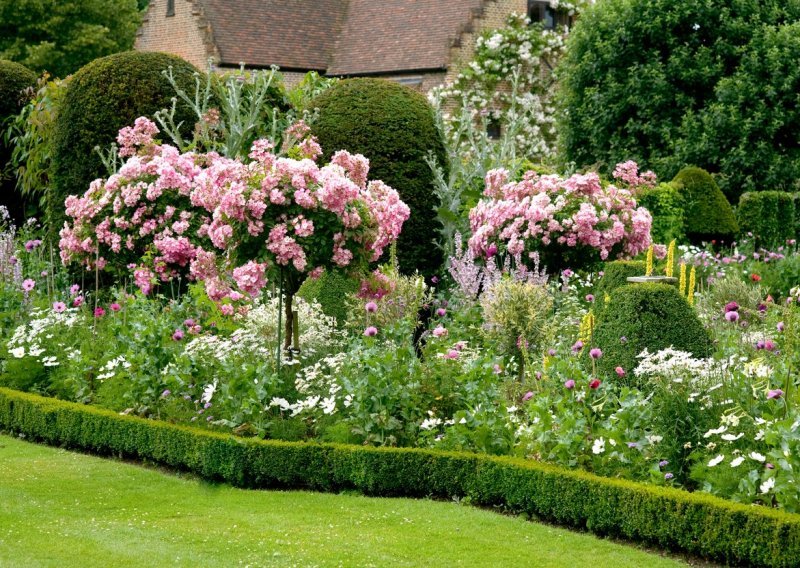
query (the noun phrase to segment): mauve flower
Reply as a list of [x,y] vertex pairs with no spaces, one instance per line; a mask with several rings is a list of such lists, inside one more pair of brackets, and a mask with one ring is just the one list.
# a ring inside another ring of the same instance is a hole
[[493,367],[493,372],[496,374],[500,374],[502,373],[502,369],[500,365],[498,364],[494,364]]
[[572,351],[576,353],[580,351],[583,347],[584,346],[583,342],[579,340],[579,341],[574,342],[576,343],[572,346]]
[[84,300],[83,296],[78,296],[74,298],[72,303],[73,307],[79,307],[83,304]]
[[564,387],[570,390],[574,389],[576,384],[574,380],[570,379],[566,381],[565,380]]
[[29,292],[32,291],[35,286],[36,282],[34,280],[30,279],[25,279],[22,284],[22,288],[25,292]]
[[433,276],[431,279],[431,281],[433,284],[437,284],[439,282],[439,278],[437,276]]
[[775,389],[773,390],[769,390],[767,395],[767,399],[777,399],[781,398],[784,394],[784,392],[780,389]]
[[551,348],[548,350],[548,354],[550,357],[554,357],[557,353],[555,349]]
[[439,324],[432,332],[433,335],[438,338],[447,335],[448,331],[447,329],[440,325]]
[[438,308],[436,311],[436,315],[439,317],[444,317],[446,314],[446,309],[442,308]]
[[773,341],[768,339],[769,340],[766,340],[764,344],[764,348],[768,351],[774,351],[776,346],[775,345]]
[[585,300],[588,302],[594,302],[594,295],[590,294],[588,294],[585,296]]
[[762,340],[760,340],[756,342],[756,348],[757,350],[761,350],[765,348],[765,342]]
[[669,463],[669,461],[667,460],[661,460],[658,465],[659,465],[660,468],[667,466]]
[[120,304],[116,303],[112,303],[111,305],[110,303],[109,309],[113,312],[117,312],[121,310],[121,308]]
[[497,254],[498,249],[496,245],[493,243],[487,247],[486,252],[487,257],[492,257]]
[[234,315],[234,308],[232,305],[228,304],[224,304],[219,307],[220,311],[223,315],[230,316]]
[[757,308],[759,312],[763,312],[762,313],[767,311],[767,305],[762,303],[760,304],[759,304]]
[[365,304],[365,310],[369,313],[373,313],[377,312],[378,307],[376,303],[372,301],[369,302]]
[[771,463],[766,463],[765,466],[768,469],[773,469],[776,467]]
[[106,314],[105,310],[101,307],[96,307],[94,311],[94,316],[97,318],[102,317]]
[[589,386],[591,389],[595,390],[600,387],[602,383],[600,380],[595,378],[590,381]]
[[60,302],[55,302],[52,307],[54,312],[59,313],[63,313],[66,309],[66,304],[63,302],[58,301]]
[[626,336],[622,336],[621,338],[620,336],[620,341],[622,344],[626,344],[628,340]]
[[590,351],[590,357],[593,359],[597,359],[601,358],[603,354],[602,353],[601,349],[597,348],[592,348]]
[[376,336],[378,332],[377,328],[373,326],[370,326],[366,328],[364,332],[364,336],[368,337],[372,337]]
[[785,325],[783,321],[777,323],[776,327],[779,332],[783,332],[785,328]]
[[195,326],[195,320],[191,318],[187,318],[189,319],[184,320],[183,325],[188,328]]
[[168,389],[167,389],[163,391],[161,395],[162,398],[165,398],[171,395],[171,391]]
[[80,286],[78,284],[74,284],[69,288],[70,296],[74,296],[77,295],[80,290]]
[[447,354],[444,355],[444,358],[449,359],[458,359],[460,355],[459,351],[458,351],[454,349],[450,349]]
[[674,474],[669,472],[665,474],[664,477],[665,480],[669,480],[674,478]]
[[183,339],[184,335],[183,331],[180,329],[176,329],[172,335],[172,339],[175,341],[179,341]]
[[635,442],[628,442],[627,444],[628,448],[635,448],[639,445]]
[[615,368],[615,370],[616,374],[620,377],[622,377],[626,374],[624,370],[621,366],[619,366]]
[[528,391],[522,398],[522,402],[526,402],[532,398],[533,398],[533,393],[532,391]]
[[46,271],[42,271],[40,274],[41,278],[42,276],[43,278],[48,276],[48,272]]
[[739,305],[734,301],[732,301],[727,304],[726,304],[724,309],[726,313],[732,311],[738,311],[739,309]]
[[565,269],[562,273],[563,277],[569,279],[567,278],[571,278],[574,274],[574,272],[573,271],[569,269]]
[[725,314],[725,319],[729,322],[733,323],[739,320],[739,316],[738,312],[734,311],[730,311]]

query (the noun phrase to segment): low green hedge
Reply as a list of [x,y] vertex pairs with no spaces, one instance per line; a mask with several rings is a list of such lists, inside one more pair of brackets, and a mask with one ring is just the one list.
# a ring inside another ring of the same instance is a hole
[[796,238],[797,233],[796,220],[796,205],[794,195],[787,192],[773,191],[745,192],[740,199],[737,210],[737,215],[740,231],[744,235],[751,233],[758,244],[763,246],[784,245],[787,240]]
[[621,537],[729,563],[779,567],[796,566],[800,553],[800,517],[770,509],[733,503],[712,496],[618,480],[519,459],[421,450],[269,441],[242,438],[126,416],[95,408],[0,388],[0,428],[42,442],[101,453],[148,460],[194,472],[205,477],[248,488],[284,487],[332,491],[352,488],[369,495],[452,498],[468,496],[475,505],[496,506],[603,535]]

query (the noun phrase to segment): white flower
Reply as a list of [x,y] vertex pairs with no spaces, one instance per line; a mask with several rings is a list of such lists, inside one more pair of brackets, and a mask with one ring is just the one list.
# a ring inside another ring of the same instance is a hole
[[276,406],[281,407],[281,410],[289,410],[291,406],[289,402],[285,398],[273,397],[270,403],[269,407]]
[[754,451],[749,454],[750,458],[757,461],[762,462],[764,462],[766,458],[765,457],[765,456],[761,454]]
[[204,389],[203,395],[201,397],[202,402],[206,403],[210,402],[217,388],[218,382],[215,378],[215,381],[211,384],[206,385]]
[[346,395],[344,399],[343,404],[345,407],[349,407],[352,403],[353,399],[353,396],[349,394],[347,395]]
[[711,435],[720,434],[726,431],[728,427],[724,426],[720,426],[720,427],[716,429],[712,429],[708,431],[704,434],[704,438],[707,438],[711,436]]
[[420,425],[420,429],[425,430],[429,430],[433,428],[442,424],[442,420],[438,418],[428,418],[423,421]]
[[25,348],[23,347],[20,347],[10,350],[10,353],[16,358],[23,358],[25,355]]
[[661,442],[663,439],[663,437],[658,435],[649,435],[648,434],[647,439],[650,444],[655,444]]
[[743,463],[745,459],[744,457],[740,456],[731,461],[730,466],[733,468],[737,467]]
[[515,406],[506,407],[507,413],[512,414],[517,411],[517,407]]
[[605,441],[602,437],[595,440],[592,447],[592,452],[597,455],[603,453],[605,450]]
[[466,418],[464,417],[463,417],[459,420],[459,424],[466,424],[467,422]]
[[737,434],[739,435],[727,434],[722,434],[721,438],[726,441],[734,441],[740,439],[745,434],[741,433]]
[[336,404],[335,397],[332,396],[327,398],[323,398],[321,405],[324,414],[329,415],[335,413],[336,408]]
[[775,479],[776,478],[772,477],[760,484],[760,493],[764,494],[768,493],[775,485]]
[[708,467],[714,467],[723,461],[725,457],[724,455],[718,455],[718,456],[712,459],[708,462]]

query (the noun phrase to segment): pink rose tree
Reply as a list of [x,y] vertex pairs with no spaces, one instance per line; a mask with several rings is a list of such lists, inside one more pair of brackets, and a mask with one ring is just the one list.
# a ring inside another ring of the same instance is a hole
[[[61,232],[61,256],[64,263],[78,262],[95,269],[133,270],[134,280],[143,293],[149,293],[155,283],[181,276],[204,282],[209,296],[216,301],[258,296],[269,280],[278,284],[286,296],[286,331],[292,331],[292,298],[308,275],[317,276],[327,269],[362,271],[397,239],[410,212],[395,190],[380,181],[368,181],[369,164],[366,158],[343,151],[336,152],[328,165],[320,166],[316,161],[323,151],[301,121],[286,132],[285,156],[278,156],[269,140],[256,140],[247,161],[225,158],[215,154],[180,153],[176,148],[153,141],[159,129],[147,118],[138,118],[134,126],[119,131],[120,155],[129,159],[109,180],[95,180],[83,197],[70,196],[66,201],[67,213],[72,219]],[[286,333],[287,348],[292,333]]]
[[[486,173],[484,197],[469,213],[472,236],[468,244],[475,257],[490,258],[497,254],[532,259],[536,251],[551,271],[569,265],[576,266],[608,259],[634,256],[650,247],[652,218],[648,211],[637,204],[630,190],[612,185],[603,185],[597,174],[574,175],[566,179],[556,175],[539,175],[531,171],[527,172],[519,182],[509,181],[509,173],[501,168]],[[626,177],[631,178],[629,164],[625,169]],[[648,173],[646,183],[651,181]]]

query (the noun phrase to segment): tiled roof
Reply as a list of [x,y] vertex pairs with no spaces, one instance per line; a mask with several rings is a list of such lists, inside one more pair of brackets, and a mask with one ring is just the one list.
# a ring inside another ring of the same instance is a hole
[[324,71],[328,67],[347,6],[346,0],[201,0],[206,17],[211,26],[215,43],[220,55],[222,65],[238,65],[241,61],[250,66],[267,66],[275,64],[284,69],[295,69]]
[[349,0],[349,7],[328,71],[328,75],[355,75],[416,70],[445,69],[448,63],[450,47],[460,32],[471,21],[471,12],[481,6],[482,0]]
[[241,61],[250,66],[278,65],[282,68],[325,71],[330,75],[359,75],[447,68],[450,46],[471,19],[472,12],[480,7],[485,0],[201,0],[223,65],[238,65]]

